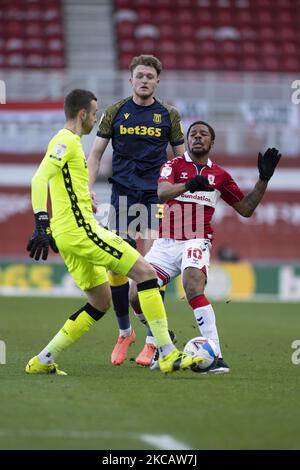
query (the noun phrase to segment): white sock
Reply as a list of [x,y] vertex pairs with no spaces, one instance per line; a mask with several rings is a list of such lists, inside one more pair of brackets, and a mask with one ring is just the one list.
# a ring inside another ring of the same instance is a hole
[[132,327],[130,326],[129,328],[122,330],[124,329],[119,329],[119,335],[125,337],[127,337],[131,335],[132,333]]
[[38,354],[38,358],[40,363],[47,364],[54,363],[54,358],[52,354],[51,354],[47,348],[45,348]]
[[219,357],[222,357],[219,338],[216,324],[215,315],[212,305],[209,303],[204,295],[200,295],[190,301],[190,305],[192,306],[194,313],[195,318],[197,322],[201,335],[209,339],[213,340],[216,345]]
[[168,343],[158,348],[159,350],[159,354],[162,358],[169,354],[171,352],[175,349],[176,349],[173,343]]
[[155,346],[156,346],[155,340],[153,336],[151,336],[147,335],[146,339],[145,343],[146,341],[146,344],[151,344]]

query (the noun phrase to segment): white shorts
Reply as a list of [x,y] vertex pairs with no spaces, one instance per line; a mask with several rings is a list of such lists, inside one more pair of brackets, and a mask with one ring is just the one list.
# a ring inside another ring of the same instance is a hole
[[206,239],[178,240],[165,238],[161,238],[155,240],[149,252],[145,255],[145,259],[155,268],[158,276],[160,285],[164,285],[170,282],[170,280],[176,277],[180,274],[182,275],[186,267],[193,267],[202,270],[207,276],[209,267],[211,242]]

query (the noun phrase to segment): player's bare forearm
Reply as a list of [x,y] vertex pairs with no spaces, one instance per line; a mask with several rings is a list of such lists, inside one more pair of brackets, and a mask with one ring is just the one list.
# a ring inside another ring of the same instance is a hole
[[87,163],[89,171],[89,187],[90,191],[92,191],[98,175],[100,163],[100,159],[96,153],[92,150],[89,156]]
[[180,183],[174,184],[167,182],[162,182],[158,184],[158,192],[157,190],[158,196],[160,201],[163,202],[170,199],[173,199],[187,191],[186,186],[185,188],[185,183]]
[[100,137],[96,137],[87,161],[89,172],[89,187],[90,191],[92,191],[98,175],[100,163],[101,159],[110,139]]
[[90,195],[91,197],[91,204],[93,213],[97,213],[97,205],[96,194],[94,190],[94,185],[98,174],[99,168],[100,160],[96,154],[97,153],[92,150],[88,159],[89,179],[88,183]]
[[241,215],[245,217],[249,217],[251,216],[262,199],[267,187],[267,181],[263,181],[259,179],[256,184],[253,190],[245,196],[242,200],[238,202],[233,205],[234,209]]
[[184,154],[185,150],[185,146],[184,144],[180,144],[180,145],[172,147],[173,148],[173,152],[175,157],[182,156]]

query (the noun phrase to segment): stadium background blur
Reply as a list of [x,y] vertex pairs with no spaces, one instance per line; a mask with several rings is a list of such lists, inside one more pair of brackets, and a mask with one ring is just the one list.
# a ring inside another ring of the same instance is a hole
[[[30,179],[43,155],[50,137],[60,128],[64,120],[62,108],[63,96],[74,87],[91,89],[99,98],[100,112],[109,104],[131,93],[128,66],[133,56],[143,53],[157,55],[164,65],[157,96],[175,105],[181,112],[185,129],[195,119],[207,120],[216,130],[216,141],[212,156],[213,160],[228,169],[245,192],[252,187],[257,177],[257,153],[273,145],[281,150],[283,157],[263,200],[251,219],[243,219],[221,202],[214,217],[215,237],[211,277],[214,287],[207,286],[212,298],[250,298],[254,296],[290,300],[300,300],[300,172],[299,105],[292,102],[292,95],[297,96],[297,80],[300,74],[300,42],[298,28],[300,17],[300,2],[296,0],[117,0],[48,0],[0,0],[0,66],[2,85],[0,112],[0,261],[1,293],[67,292],[71,294],[77,291],[61,265],[58,256],[53,255],[47,265],[28,262],[25,247],[33,225],[30,201]],[[110,188],[107,182],[111,167],[111,148],[107,148],[97,186],[98,199],[103,203],[109,202]],[[95,131],[82,142],[88,155]],[[104,207],[99,217],[106,215]]]

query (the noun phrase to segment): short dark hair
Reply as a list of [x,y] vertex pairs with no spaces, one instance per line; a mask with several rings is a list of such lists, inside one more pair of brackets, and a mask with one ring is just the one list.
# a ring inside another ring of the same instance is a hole
[[64,104],[64,108],[65,114],[67,119],[73,119],[77,116],[78,112],[82,109],[89,109],[91,101],[97,101],[96,96],[91,92],[87,90],[79,89],[73,89],[65,98]]
[[199,120],[192,123],[189,127],[187,133],[187,140],[192,127],[195,125],[199,124],[204,125],[209,129],[210,134],[213,141],[215,140],[215,132],[213,128],[207,123],[203,121]]
[[138,56],[135,56],[132,60],[129,66],[129,69],[132,75],[134,70],[138,65],[142,65],[152,67],[156,70],[157,74],[157,76],[159,76],[162,70],[162,64],[159,59],[152,55],[142,55]]

